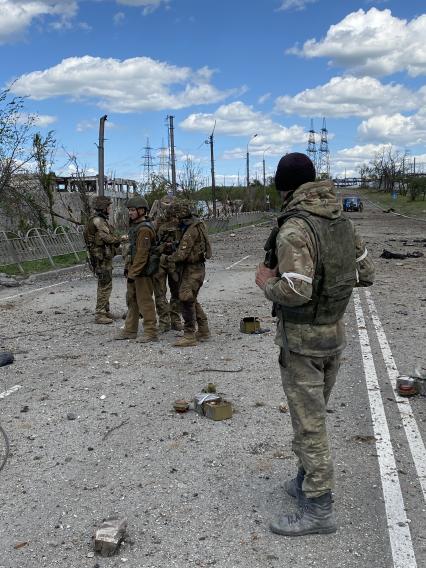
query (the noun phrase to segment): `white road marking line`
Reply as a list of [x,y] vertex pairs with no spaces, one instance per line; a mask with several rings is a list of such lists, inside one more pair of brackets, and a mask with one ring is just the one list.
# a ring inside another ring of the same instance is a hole
[[241,262],[242,262],[250,257],[252,255],[247,255],[238,261],[225,268],[225,270],[228,270],[237,265]]
[[366,381],[377,451],[383,493],[394,568],[413,568],[417,567],[411,536],[400,485],[389,431],[370,344],[358,290],[354,290],[354,304]]
[[16,385],[1,393],[0,394],[0,399],[3,399],[17,391],[21,388],[22,388],[21,385]]
[[[70,280],[66,281],[62,281],[58,283],[43,287],[32,290],[25,291],[18,294],[6,297],[0,297],[0,302],[20,297],[21,296],[30,294],[34,293],[54,287],[69,283],[75,281],[73,280]],[[91,276],[92,275],[85,275],[81,277],[83,278],[87,278]]]
[[366,293],[367,302],[376,332],[389,378],[394,391],[395,398],[405,431],[408,442],[422,490],[424,499],[426,502],[426,449],[417,423],[413,414],[409,400],[398,395],[396,388],[396,379],[400,376],[381,322],[378,316],[377,310],[372,297],[371,292],[367,290]]

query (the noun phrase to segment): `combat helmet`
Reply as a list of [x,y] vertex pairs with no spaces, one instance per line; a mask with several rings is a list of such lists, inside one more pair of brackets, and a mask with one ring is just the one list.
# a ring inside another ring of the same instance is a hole
[[129,199],[126,205],[127,208],[136,208],[134,209],[145,208],[148,212],[149,208],[149,207],[148,203],[144,197],[140,196],[136,196]]
[[92,205],[93,209],[101,211],[105,210],[111,205],[112,201],[110,197],[104,196],[95,196],[92,202]]
[[193,213],[193,206],[191,202],[187,200],[177,200],[169,206],[169,212],[173,215],[179,219],[184,219],[192,217]]

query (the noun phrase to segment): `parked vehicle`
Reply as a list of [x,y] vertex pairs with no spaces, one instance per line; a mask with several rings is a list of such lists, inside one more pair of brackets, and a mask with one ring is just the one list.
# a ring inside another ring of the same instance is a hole
[[360,197],[352,196],[348,197],[343,198],[343,210],[346,211],[357,211],[362,212],[363,210],[363,204]]

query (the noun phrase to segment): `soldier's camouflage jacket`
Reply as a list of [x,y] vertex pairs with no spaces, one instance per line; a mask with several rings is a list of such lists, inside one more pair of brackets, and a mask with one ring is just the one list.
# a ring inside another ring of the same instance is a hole
[[203,221],[195,217],[194,216],[191,220],[185,221],[187,228],[183,227],[184,232],[179,244],[178,249],[174,253],[169,256],[170,263],[177,263],[194,264],[202,262],[211,257],[211,247],[208,236],[207,229]]
[[[317,256],[316,240],[312,230],[304,219],[291,216],[281,227],[276,239],[276,251],[279,277],[269,279],[265,288],[265,296],[274,303],[292,307],[301,306],[311,301]],[[275,343],[284,349],[308,356],[321,357],[337,354],[343,350],[346,344],[344,322],[342,318],[335,322],[322,325],[314,325],[310,323],[292,323],[279,316]],[[342,213],[341,205],[335,194],[333,183],[328,180],[317,182],[310,182],[299,187],[291,196],[283,209],[285,213],[292,211],[304,211],[331,220],[338,218]],[[359,286],[372,285],[374,278],[374,265],[361,237],[353,226],[355,238],[355,255],[358,282]]]
[[100,214],[95,214],[88,222],[84,230],[84,236],[88,251],[92,262],[96,265],[95,270],[104,269],[110,269],[112,266],[112,261],[120,244],[120,238],[115,235],[112,226],[106,217]]

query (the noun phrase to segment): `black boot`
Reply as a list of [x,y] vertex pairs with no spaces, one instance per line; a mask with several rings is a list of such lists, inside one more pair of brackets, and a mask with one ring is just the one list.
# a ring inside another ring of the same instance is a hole
[[303,495],[302,490],[302,486],[305,475],[305,471],[303,467],[299,467],[296,477],[286,482],[285,485],[286,492],[292,497],[300,499]]
[[283,515],[270,524],[271,531],[277,534],[288,536],[300,536],[310,534],[326,534],[335,532],[337,527],[332,504],[331,492],[330,491],[316,498],[304,498],[297,513],[288,515]]

